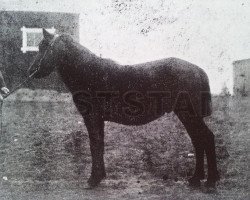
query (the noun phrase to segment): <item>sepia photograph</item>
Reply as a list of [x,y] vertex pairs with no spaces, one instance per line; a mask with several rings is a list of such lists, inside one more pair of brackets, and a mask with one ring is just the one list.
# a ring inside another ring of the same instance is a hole
[[0,200],[170,200],[249,200],[249,159],[250,105],[250,1],[242,0],[73,0],[0,0]]

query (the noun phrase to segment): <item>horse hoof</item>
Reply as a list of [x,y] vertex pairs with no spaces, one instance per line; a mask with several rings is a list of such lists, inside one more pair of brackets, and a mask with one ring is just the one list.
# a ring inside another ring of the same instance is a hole
[[97,187],[100,183],[106,176],[107,175],[104,175],[100,176],[95,176],[97,177],[91,176],[88,180],[88,184],[90,188],[92,188]]
[[90,189],[98,186],[101,181],[100,179],[96,179],[90,178],[88,181],[88,185]]
[[216,186],[216,181],[213,181],[207,180],[204,185],[205,185],[205,187],[213,189],[214,188],[215,190]]
[[216,182],[220,180],[219,172],[218,174],[217,172],[216,176],[212,177],[208,177],[207,181],[205,182],[205,186],[208,188],[215,188],[216,186]]
[[200,187],[201,186],[201,182],[199,178],[193,177],[188,180],[189,184],[189,186],[194,187]]

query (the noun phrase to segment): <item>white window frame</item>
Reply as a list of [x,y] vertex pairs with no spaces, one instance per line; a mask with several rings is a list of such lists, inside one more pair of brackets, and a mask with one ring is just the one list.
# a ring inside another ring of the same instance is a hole
[[[21,50],[24,54],[25,53],[28,51],[39,51],[38,46],[27,46],[27,34],[30,33],[42,33],[42,28],[26,28],[24,25],[21,29],[22,33],[22,45]],[[48,29],[46,29],[49,33],[54,34],[56,30],[53,26],[52,28]]]

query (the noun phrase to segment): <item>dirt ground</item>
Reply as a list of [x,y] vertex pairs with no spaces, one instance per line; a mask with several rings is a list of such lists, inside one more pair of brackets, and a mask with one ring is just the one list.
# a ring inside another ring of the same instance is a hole
[[[0,144],[0,200],[15,199],[21,200],[60,199],[72,200],[83,199],[172,199],[176,200],[183,199],[247,199],[248,191],[248,158],[249,150],[248,146],[250,128],[249,123],[250,119],[249,112],[250,108],[249,97],[241,99],[229,97],[213,97],[214,110],[213,115],[205,120],[216,136],[216,149],[221,180],[218,184],[216,191],[209,192],[203,187],[196,189],[189,188],[186,181],[188,177],[192,175],[194,167],[194,157],[189,154],[194,152],[189,138],[181,123],[172,113],[144,126],[125,126],[107,122],[105,128],[105,157],[107,177],[99,187],[90,190],[86,188],[86,181],[90,173],[91,162],[87,131],[82,119],[77,112],[74,106],[70,100],[65,101],[55,100],[48,102],[44,99],[39,102],[37,97],[34,101],[23,100],[20,96],[4,102],[3,111],[3,126]],[[80,148],[76,146],[75,142],[80,143]]]

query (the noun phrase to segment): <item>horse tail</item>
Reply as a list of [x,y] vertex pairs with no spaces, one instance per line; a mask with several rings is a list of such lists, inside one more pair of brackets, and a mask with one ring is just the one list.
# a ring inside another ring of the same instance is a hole
[[212,100],[210,88],[209,81],[207,74],[202,70],[200,75],[201,75],[201,105],[202,103],[201,107],[202,111],[201,110],[202,117],[210,116],[212,113]]

